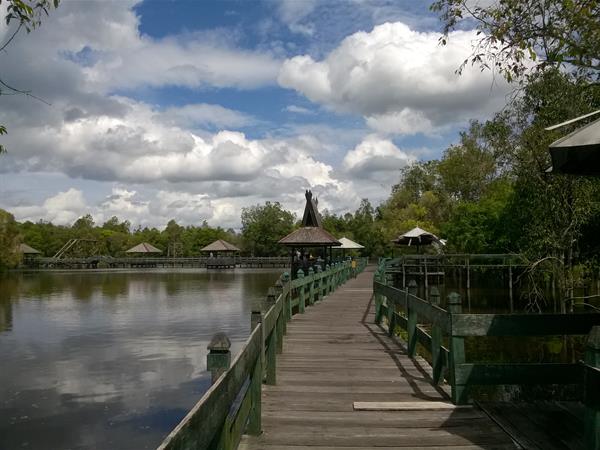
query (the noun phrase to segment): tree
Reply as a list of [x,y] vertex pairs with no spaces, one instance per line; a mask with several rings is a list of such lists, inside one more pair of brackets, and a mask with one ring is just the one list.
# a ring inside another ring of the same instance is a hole
[[445,151],[444,155],[437,168],[441,177],[442,189],[455,199],[466,201],[476,201],[484,194],[485,190],[497,173],[497,164],[493,154],[486,146],[483,132],[484,126],[477,122],[472,122],[468,131],[460,132],[460,143],[452,146]]
[[464,21],[474,22],[481,37],[472,54],[462,65],[459,71],[468,63],[477,64],[482,67],[499,71],[508,80],[526,80],[529,70],[532,66],[537,72],[559,67],[570,72],[574,75],[592,81],[600,82],[600,19],[600,2],[596,0],[506,0],[491,2],[483,2],[483,6],[469,0],[436,0],[431,6],[432,10],[439,13],[444,25],[444,36],[441,40],[442,45],[447,43],[450,31],[461,28]]
[[[5,20],[7,26],[16,22],[17,24],[12,33],[10,33],[8,39],[0,44],[0,53],[4,50],[21,30],[25,29],[28,33],[40,25],[42,16],[48,14],[51,7],[57,8],[59,4],[60,0],[0,0],[0,6],[4,2],[7,6]],[[29,96],[38,99],[31,92],[14,87],[2,78],[0,73],[0,95],[9,95],[20,94]],[[0,135],[6,134],[7,130],[4,125],[0,125]],[[0,154],[6,151],[5,147],[0,144]]]
[[14,219],[13,215],[4,210],[0,209],[0,269],[11,268],[17,266],[20,260],[19,246],[20,240],[20,236],[17,224]]
[[242,235],[246,250],[251,252],[254,256],[271,256],[285,253],[285,249],[277,243],[282,238],[294,230],[295,215],[289,211],[283,209],[279,202],[272,203],[267,201],[263,206],[259,205],[243,208],[241,216],[242,226]]

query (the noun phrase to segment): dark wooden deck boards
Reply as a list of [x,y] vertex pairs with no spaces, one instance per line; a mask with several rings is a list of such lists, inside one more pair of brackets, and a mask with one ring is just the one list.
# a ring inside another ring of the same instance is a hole
[[353,411],[353,401],[448,401],[443,390],[432,385],[428,369],[407,357],[406,352],[374,324],[374,312],[371,300],[372,272],[365,272],[347,283],[323,301],[307,309],[305,315],[296,315],[288,325],[283,354],[278,355],[277,386],[263,386],[263,434],[257,437],[245,436],[240,445],[241,450],[271,449],[288,450],[330,450],[344,448],[355,450],[378,448],[419,448],[456,450],[516,448],[510,438],[483,412],[477,408],[449,411]]

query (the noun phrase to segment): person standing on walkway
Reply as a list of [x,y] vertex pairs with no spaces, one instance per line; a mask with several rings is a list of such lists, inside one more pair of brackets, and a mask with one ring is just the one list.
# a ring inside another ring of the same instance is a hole
[[351,262],[352,275],[354,279],[357,275],[356,268],[357,270],[357,262],[355,258],[353,258]]

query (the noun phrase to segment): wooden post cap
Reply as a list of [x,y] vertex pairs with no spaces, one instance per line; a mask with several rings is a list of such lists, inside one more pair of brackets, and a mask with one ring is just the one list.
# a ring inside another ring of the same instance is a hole
[[312,268],[311,266],[308,270],[308,275],[310,276],[314,274],[313,266]]
[[282,281],[284,282],[288,282],[290,278],[290,276],[288,272],[284,272],[282,275]]
[[316,271],[317,273],[321,273],[322,272],[322,268],[321,265],[316,265]]
[[231,346],[231,341],[224,332],[217,332],[212,338],[207,348],[211,352],[223,353],[228,352]]
[[297,273],[297,278],[304,278],[304,273],[302,269],[299,269]]

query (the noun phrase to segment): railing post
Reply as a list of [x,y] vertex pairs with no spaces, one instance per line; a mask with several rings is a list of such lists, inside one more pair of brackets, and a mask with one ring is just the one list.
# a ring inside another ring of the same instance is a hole
[[[286,306],[286,300],[284,295],[283,297],[283,283],[282,281],[283,275],[275,282],[275,292],[277,297],[282,296],[282,309],[280,317],[278,323],[281,322],[280,325],[281,330],[280,337],[287,333]],[[278,340],[278,347],[280,354],[281,352],[283,339]]]
[[314,271],[312,267],[310,267],[308,271],[308,276],[310,280],[309,283],[309,295],[308,304],[312,306],[314,303],[314,282],[315,284],[314,277]]
[[453,315],[462,313],[461,296],[454,292],[448,295],[448,310],[451,316],[450,353],[450,363],[451,393],[453,404],[466,404],[468,400],[466,385],[457,383],[458,373],[460,367],[465,361],[464,337],[454,335],[454,329],[453,325],[454,321]]
[[[261,345],[261,350],[254,367],[251,378],[250,394],[252,397],[252,407],[250,412],[247,432],[251,435],[258,435],[262,432],[261,411],[261,388],[264,374],[265,344],[264,328],[262,328]],[[262,312],[260,311],[253,310],[251,314],[251,329],[253,330],[262,323]]]
[[379,271],[377,271],[374,276],[374,282],[373,286],[375,302],[375,322],[377,325],[381,325],[382,313],[382,295],[376,292],[376,283],[381,282],[381,277]]
[[231,361],[231,351],[230,353],[231,342],[225,333],[219,332],[213,336],[207,348],[209,352],[207,355],[207,369],[211,374],[211,384],[214,384],[219,377],[229,368]]
[[[433,380],[436,385],[440,383],[442,376],[443,362],[441,357],[442,335],[442,330],[439,325],[434,321],[431,325],[431,350],[433,374]],[[439,306],[440,302],[440,294],[439,290],[436,286],[432,286],[430,290],[430,301],[432,305]]]
[[411,296],[416,296],[417,292],[417,282],[413,279],[409,281],[408,290],[408,294],[406,304],[407,322],[408,344],[408,356],[412,358],[416,355],[417,335],[417,312],[411,307],[412,301]]
[[[395,329],[395,316],[396,308],[394,299],[387,296],[385,296],[386,300],[387,309],[388,329],[388,335],[393,337]],[[384,271],[383,276],[382,282],[384,285],[388,285],[387,277]]]
[[261,394],[262,384],[263,366],[261,358],[257,358],[254,369],[252,374],[250,387],[251,403],[252,405],[248,421],[247,434],[257,436],[261,434],[262,430],[262,409]]
[[326,264],[325,269],[327,275],[325,277],[325,295],[327,296],[329,295],[331,291],[330,287],[331,283],[331,275],[330,270],[331,266],[328,264]]
[[268,342],[266,348],[265,363],[266,361],[266,374],[265,383],[269,385],[276,385],[276,375],[277,355],[276,357],[277,349],[277,331],[275,327],[271,332],[268,338]]
[[[298,289],[299,291],[299,313],[304,313],[306,304],[305,303],[305,284],[301,284]],[[299,280],[303,280],[304,278],[304,272],[300,268],[297,273],[297,279]]]
[[600,387],[598,384],[598,374],[594,377],[592,373],[592,368],[600,369],[600,326],[594,326],[591,330],[586,342],[584,361],[586,367],[584,367],[584,395],[585,413],[584,417],[585,431],[585,443],[587,449],[600,449]]
[[286,322],[292,319],[292,290],[290,284],[290,276],[288,272],[284,272],[282,275],[282,281],[285,286],[286,284],[288,288],[287,290],[287,294],[285,297],[284,307],[284,311]]
[[317,301],[322,301],[323,297],[323,288],[322,290],[323,279],[321,275],[322,273],[322,269],[320,265],[316,265],[316,274],[317,272],[319,278],[316,283],[317,297]]

